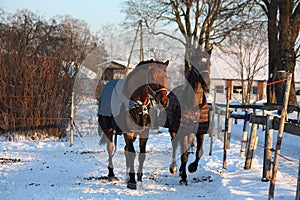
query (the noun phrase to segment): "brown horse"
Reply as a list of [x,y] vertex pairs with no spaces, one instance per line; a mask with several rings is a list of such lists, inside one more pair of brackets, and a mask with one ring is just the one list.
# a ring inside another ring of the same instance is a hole
[[166,109],[167,117],[165,127],[169,128],[169,130],[171,137],[173,150],[172,157],[172,162],[170,166],[170,172],[175,175],[177,171],[176,154],[179,142],[181,149],[181,165],[179,170],[181,178],[180,183],[183,184],[187,184],[187,180],[186,165],[188,161],[189,148],[194,146],[194,139],[196,135],[197,145],[195,159],[188,167],[189,172],[192,173],[196,171],[198,166],[198,163],[203,154],[203,148],[204,136],[207,132],[209,127],[209,109],[205,93],[209,88],[210,76],[209,78],[210,64],[210,52],[202,51],[198,48],[191,57],[191,65],[192,65],[190,73],[187,79],[187,84],[179,86],[172,90],[168,96],[169,98],[169,104]]
[[107,142],[107,147],[109,159],[108,168],[108,179],[112,181],[115,177],[113,169],[113,160],[112,162],[114,148],[113,137],[114,134],[123,134],[125,141],[125,153],[127,172],[129,176],[127,187],[131,189],[136,189],[136,184],[134,164],[136,153],[134,146],[134,142],[139,135],[139,145],[140,149],[139,158],[139,164],[137,176],[138,181],[142,181],[143,170],[143,166],[146,156],[146,146],[148,139],[149,133],[148,129],[153,125],[153,113],[151,97],[159,104],[164,107],[168,105],[168,100],[166,86],[166,68],[170,61],[162,62],[150,60],[139,63],[131,73],[129,73],[126,79],[113,80],[105,85],[99,97],[98,112],[98,120],[105,137],[102,137],[101,140]]

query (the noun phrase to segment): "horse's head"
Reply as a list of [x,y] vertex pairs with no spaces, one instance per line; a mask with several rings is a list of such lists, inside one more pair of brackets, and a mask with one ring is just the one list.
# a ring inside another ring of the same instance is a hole
[[192,67],[191,70],[190,74],[188,78],[189,83],[191,84],[193,88],[195,88],[194,85],[197,81],[198,83],[200,82],[204,91],[208,91],[209,90],[210,82],[210,68],[211,64],[210,59],[211,51],[212,50],[208,51],[203,50],[199,47],[193,51],[190,56],[190,62]]
[[149,64],[147,79],[147,88],[150,95],[154,98],[157,103],[164,107],[168,106],[168,99],[166,85],[166,69],[170,61],[162,62],[157,61],[151,60],[150,59]]
[[165,107],[168,105],[168,99],[166,85],[166,68],[170,61],[162,62],[151,60],[147,61],[142,61],[135,67],[133,71],[129,73],[124,83],[123,88],[123,94],[131,100],[131,103],[129,111],[132,121],[137,125],[142,128],[149,124],[151,120],[150,117],[151,117],[148,111],[150,111],[151,104],[149,100],[151,95],[155,101],[162,106]]

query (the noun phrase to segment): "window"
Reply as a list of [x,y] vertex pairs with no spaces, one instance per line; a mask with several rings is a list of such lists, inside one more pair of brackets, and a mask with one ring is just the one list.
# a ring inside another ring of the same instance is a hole
[[216,93],[218,93],[223,94],[224,92],[224,86],[222,85],[217,85],[216,87],[215,85]]
[[242,86],[233,86],[233,93],[242,94],[243,88]]
[[257,86],[253,86],[252,89],[252,94],[256,94],[254,95],[258,94],[258,87]]

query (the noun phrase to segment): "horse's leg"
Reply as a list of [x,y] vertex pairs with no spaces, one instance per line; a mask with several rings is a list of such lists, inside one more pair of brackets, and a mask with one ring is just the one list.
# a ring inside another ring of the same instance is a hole
[[176,133],[174,132],[172,132],[171,135],[172,151],[172,160],[171,164],[169,168],[171,174],[176,174],[177,172],[176,156],[176,154],[178,146],[178,137]]
[[180,184],[188,185],[187,184],[187,180],[186,165],[188,161],[188,147],[189,143],[188,140],[188,136],[182,136],[184,137],[180,140],[181,150],[181,164],[179,170],[179,174],[181,177]]
[[137,189],[135,177],[134,162],[136,154],[133,143],[134,142],[136,138],[134,135],[134,133],[127,133],[125,134],[124,135],[125,142],[126,144],[124,150],[125,150],[125,154],[126,162],[127,172],[129,175],[129,179],[127,183],[127,188],[133,189]]
[[198,165],[198,163],[203,154],[203,146],[204,138],[204,134],[197,134],[196,136],[197,140],[197,144],[196,155],[195,161],[191,163],[188,167],[188,169],[190,173],[194,173],[197,169]]
[[137,179],[138,181],[142,181],[143,169],[144,162],[146,158],[146,146],[148,139],[149,135],[149,131],[147,130],[148,131],[143,131],[140,136],[139,141],[140,152],[139,155],[139,166],[137,175]]
[[107,150],[109,158],[108,161],[108,168],[109,172],[108,175],[108,179],[109,181],[113,181],[115,179],[115,175],[113,169],[114,168],[112,159],[113,155],[114,146],[113,139],[113,130],[112,128],[110,129],[109,130],[104,132],[105,136],[106,136],[107,144]]

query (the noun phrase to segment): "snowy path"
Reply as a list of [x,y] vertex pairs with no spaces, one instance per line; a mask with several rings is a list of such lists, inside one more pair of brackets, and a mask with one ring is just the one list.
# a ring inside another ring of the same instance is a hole
[[[10,159],[17,162],[9,162],[0,164],[0,199],[14,200],[19,199],[138,199],[179,199],[250,200],[263,200],[268,199],[269,182],[261,182],[263,149],[258,147],[252,170],[244,170],[245,159],[239,157],[240,149],[240,142],[232,137],[230,149],[227,158],[227,169],[222,169],[223,150],[223,143],[214,139],[212,156],[208,156],[210,139],[206,134],[204,148],[205,154],[200,161],[198,171],[193,174],[188,174],[189,186],[179,186],[179,176],[169,174],[169,167],[171,156],[171,146],[169,133],[150,134],[147,150],[147,158],[145,163],[143,183],[139,185],[136,191],[127,189],[125,182],[125,160],[123,152],[124,143],[123,138],[119,135],[118,146],[114,159],[116,175],[120,178],[119,182],[112,183],[96,179],[107,174],[107,153],[104,147],[98,145],[99,137],[97,133],[97,122],[94,115],[95,104],[89,102],[84,108],[87,113],[82,110],[77,112],[88,120],[79,121],[78,125],[84,136],[83,138],[75,137],[74,145],[69,148],[69,141],[47,141],[35,142],[31,141],[15,142],[0,142],[0,158]],[[275,199],[295,200],[298,171],[298,163],[300,152],[300,138],[284,133],[281,154],[287,156],[292,162],[280,158],[278,175],[275,190]],[[242,125],[233,125],[232,136],[242,137]],[[263,132],[258,130],[259,144],[263,146]],[[189,161],[194,160],[190,157]]]

